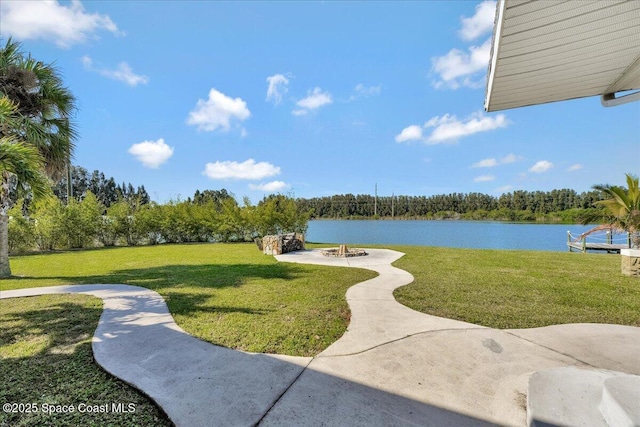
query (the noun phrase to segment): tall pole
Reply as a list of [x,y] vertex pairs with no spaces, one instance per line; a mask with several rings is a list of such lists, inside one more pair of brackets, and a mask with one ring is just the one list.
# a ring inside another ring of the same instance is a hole
[[[67,169],[67,204],[68,206],[73,196],[72,182],[71,159],[71,147],[69,139],[67,142]],[[69,127],[69,120],[66,118],[67,132]],[[67,136],[70,139],[68,133]]]
[[70,156],[70,152],[68,152],[67,155],[67,205],[69,204],[73,196],[72,181],[71,163]]
[[374,217],[377,216],[377,183],[375,183],[375,187],[374,208]]
[[392,220],[394,217],[394,193],[392,193],[391,206],[392,216]]

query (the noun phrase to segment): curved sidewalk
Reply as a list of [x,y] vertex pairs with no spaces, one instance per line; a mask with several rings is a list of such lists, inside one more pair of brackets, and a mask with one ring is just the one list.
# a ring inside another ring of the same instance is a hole
[[347,290],[346,297],[351,312],[351,316],[347,331],[341,338],[320,354],[320,356],[331,356],[355,354],[419,333],[427,331],[463,329],[482,329],[483,327],[468,323],[424,314],[409,308],[396,301],[393,295],[394,289],[414,282],[414,277],[406,271],[390,265],[402,257],[404,253],[386,249],[367,249],[368,255],[357,257],[331,257],[323,256],[320,250],[294,252],[276,256],[277,261],[361,268],[368,269],[378,273],[378,277],[356,284]]
[[403,253],[372,248],[367,256],[348,258],[323,257],[318,250],[276,256],[279,261],[363,268],[378,271],[379,277],[354,285],[346,292],[351,311],[351,321],[346,333],[318,356],[311,358],[245,353],[216,346],[191,337],[176,325],[161,296],[149,289],[123,285],[83,285],[1,291],[0,298],[57,293],[84,293],[104,299],[104,311],[93,339],[94,357],[106,370],[139,388],[155,400],[178,426],[238,425],[309,426],[441,426],[526,425],[526,397],[528,380],[535,371],[561,367],[595,370],[611,370],[640,375],[640,328],[616,325],[562,325],[526,330],[497,330],[416,312],[398,303],[393,297],[393,290],[414,280],[410,274],[391,265]]
[[0,299],[48,294],[73,293],[92,295],[104,300],[104,309],[92,341],[94,358],[106,371],[141,390],[159,404],[177,426],[194,427],[203,426],[250,426],[256,424],[307,366],[311,358],[247,353],[217,346],[195,338],[183,331],[174,321],[162,297],[150,289],[125,285],[75,285],[24,289],[0,292]]
[[527,425],[526,401],[529,379],[534,372],[550,368],[569,367],[592,371],[611,370],[640,375],[640,328],[617,325],[582,324],[561,325],[525,330],[497,330],[416,312],[398,303],[393,296],[393,289],[412,282],[411,274],[389,265],[404,254],[387,250],[368,250],[370,256],[339,259],[325,257],[318,251],[308,251],[277,256],[280,261],[321,264],[372,269],[381,275],[348,289],[347,297],[352,313],[351,322],[344,336],[314,359],[300,377],[263,420],[263,425],[318,425],[318,419],[326,425],[389,425],[472,426],[488,424],[522,426]]

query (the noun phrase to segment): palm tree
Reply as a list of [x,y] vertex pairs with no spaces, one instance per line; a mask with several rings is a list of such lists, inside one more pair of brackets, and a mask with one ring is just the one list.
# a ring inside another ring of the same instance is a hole
[[37,61],[20,50],[20,44],[9,39],[4,47],[0,49],[0,165],[1,190],[0,195],[0,277],[8,277],[10,273],[8,254],[8,220],[6,213],[13,203],[9,194],[10,180],[16,181],[19,188],[30,188],[35,197],[43,194],[43,183],[50,190],[46,176],[56,178],[61,176],[73,151],[76,132],[70,117],[75,110],[75,99],[68,89],[62,84],[62,79],[55,66]]
[[631,174],[626,174],[627,187],[626,191],[623,187],[604,185],[596,185],[593,188],[602,192],[609,198],[595,203],[602,206],[607,210],[607,219],[611,225],[617,228],[629,232],[632,239],[632,245],[637,248],[640,244],[640,190],[638,177]]
[[6,96],[16,105],[18,120],[14,123],[18,126],[6,128],[0,127],[0,136],[11,135],[35,147],[44,156],[46,174],[56,179],[63,173],[74,148],[73,141],[77,135],[74,125],[70,118],[75,111],[75,98],[67,88],[63,86],[61,75],[52,64],[45,64],[20,51],[20,44],[9,39],[4,48],[0,48],[0,95]]
[[[42,197],[50,192],[50,186],[48,178],[44,173],[44,160],[36,148],[27,144],[19,142],[7,137],[1,137],[0,142],[0,170],[4,181],[8,182],[8,177],[13,177],[20,187],[27,188],[32,192],[35,198]],[[0,209],[0,277],[11,277],[8,249],[9,245],[8,238],[8,206],[4,204]],[[8,186],[4,185],[0,189],[0,197],[3,201],[8,200]]]
[[[0,190],[0,277],[9,277],[11,273],[8,254],[8,217],[7,212],[13,203],[9,195],[12,179],[18,190],[29,191],[33,194],[34,198],[42,197],[50,193],[51,189],[48,178],[44,172],[44,160],[37,148],[22,141],[17,140],[14,136],[1,136],[0,141],[0,172],[2,183]],[[17,126],[16,106],[8,98],[3,96],[0,100],[0,128],[5,129],[11,126]]]

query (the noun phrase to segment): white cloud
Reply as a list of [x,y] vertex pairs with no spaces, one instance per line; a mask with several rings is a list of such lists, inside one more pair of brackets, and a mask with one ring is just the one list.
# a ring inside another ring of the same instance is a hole
[[487,182],[495,180],[495,176],[491,175],[482,175],[474,178],[474,182]]
[[583,165],[579,164],[575,164],[571,166],[567,169],[567,171],[572,172],[580,170],[583,168]]
[[268,86],[266,100],[271,101],[276,105],[280,103],[284,94],[288,91],[287,85],[289,84],[289,79],[285,75],[281,74],[275,74],[275,75],[267,77]]
[[542,173],[547,171],[553,167],[552,163],[546,160],[541,160],[534,164],[529,170],[531,172],[538,173]]
[[474,168],[488,168],[497,166],[498,164],[497,160],[494,158],[488,158],[475,163],[471,166]]
[[186,124],[198,126],[198,130],[209,131],[214,131],[219,128],[228,131],[231,126],[231,120],[235,119],[239,121],[243,121],[250,117],[250,112],[246,106],[246,102],[239,98],[233,99],[212,88],[206,101],[199,99],[194,110],[190,112]]
[[85,68],[85,69],[96,72],[106,77],[123,82],[130,86],[134,87],[140,84],[146,84],[150,81],[148,76],[135,74],[130,66],[125,62],[119,63],[117,68],[113,70],[102,68],[95,68],[93,65],[93,59],[86,55],[81,58],[81,60]]
[[[465,49],[452,48],[446,55],[431,58],[432,66],[432,71],[438,75],[438,79],[432,83],[437,88],[444,88],[457,89],[461,87],[479,88],[484,86],[485,82],[484,75],[488,67],[492,40],[490,36],[480,45],[470,45]],[[486,0],[476,6],[475,14],[471,17],[461,17],[461,28],[459,32],[460,38],[468,42],[479,38],[492,31],[495,17],[496,2],[492,0]]]
[[280,174],[280,168],[266,162],[256,162],[252,158],[241,163],[233,161],[217,161],[214,163],[207,163],[203,174],[212,179],[235,179],[258,180],[268,177]]
[[[405,128],[395,138],[396,142],[403,142],[407,141],[420,140],[428,144],[451,143],[456,142],[459,138],[482,132],[493,130],[507,126],[508,122],[506,118],[502,113],[491,117],[485,116],[482,112],[478,112],[463,120],[458,120],[455,116],[447,114],[440,116],[433,117],[424,124],[422,128],[417,125],[412,125]],[[424,136],[424,130],[434,128],[429,136]],[[474,166],[475,167],[490,167],[488,166]],[[488,161],[496,159],[485,159]]]
[[467,18],[465,17],[461,18],[462,27],[459,32],[460,37],[464,40],[468,41],[473,40],[493,30],[496,8],[496,2],[492,0],[486,0],[476,6],[475,14],[471,17]]
[[318,86],[311,92],[309,92],[308,96],[297,102],[297,105],[303,108],[310,110],[316,109],[324,105],[332,103],[332,99],[330,94],[322,91]]
[[81,62],[82,61],[84,67],[87,69],[92,69],[93,65],[93,60],[87,55],[86,55],[81,58]]
[[432,71],[439,75],[439,80],[434,82],[434,87],[439,88],[446,87],[452,89],[457,89],[462,86],[473,88],[483,87],[485,80],[483,75],[479,75],[480,72],[486,72],[490,58],[491,40],[489,37],[481,46],[470,46],[467,52],[457,49],[452,49],[444,56],[432,58]]
[[58,1],[50,0],[46,1],[0,1],[0,27],[5,36],[12,36],[20,40],[41,39],[53,41],[60,47],[67,48],[74,44],[81,43],[100,30],[106,30],[116,35],[122,34],[109,16],[96,13],[87,13],[82,4],[79,0],[72,0],[68,6],[61,5]]
[[174,148],[169,146],[165,143],[163,138],[161,138],[156,141],[144,141],[140,143],[134,144],[129,148],[128,152],[132,155],[146,167],[156,169],[170,158],[174,152]]
[[282,181],[272,181],[267,183],[262,183],[258,185],[253,184],[249,184],[249,189],[254,190],[268,192],[276,192],[291,188],[290,185]]
[[512,153],[504,157],[500,160],[500,163],[505,164],[513,163],[523,159],[523,157]]
[[124,82],[130,86],[136,86],[139,84],[147,84],[149,80],[148,76],[143,75],[139,75],[135,74],[129,65],[125,62],[121,62],[115,70],[103,70],[99,72],[109,78],[110,78]]
[[348,101],[353,101],[359,98],[363,98],[380,95],[381,91],[381,85],[375,86],[370,86],[368,87],[361,83],[358,83],[354,89],[354,93],[349,97]]
[[331,104],[333,100],[329,92],[323,92],[319,87],[315,87],[313,90],[308,92],[308,96],[298,101],[296,104],[300,108],[293,111],[292,113],[299,116],[304,115],[311,111],[319,108],[325,105]]
[[424,126],[426,128],[434,128],[430,135],[426,139],[427,143],[434,144],[450,142],[454,142],[459,138],[472,135],[476,133],[489,131],[508,126],[507,118],[502,113],[491,117],[482,115],[484,113],[477,113],[464,120],[459,120],[454,116],[446,114],[444,116],[431,118]]
[[472,167],[475,168],[488,168],[497,166],[501,164],[506,164],[513,163],[517,161],[522,159],[522,156],[514,155],[516,154],[511,153],[502,158],[498,160],[494,158],[487,158],[473,164]]
[[395,137],[396,142],[400,143],[403,142],[417,140],[422,140],[423,136],[421,127],[416,125],[412,125],[403,129],[400,134]]

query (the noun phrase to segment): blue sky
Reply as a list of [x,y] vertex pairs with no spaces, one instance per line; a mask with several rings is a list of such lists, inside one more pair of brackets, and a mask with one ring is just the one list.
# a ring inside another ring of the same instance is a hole
[[604,109],[596,97],[491,113],[482,112],[495,2],[484,1],[340,2],[87,1],[4,1],[0,3],[0,36],[17,38],[36,59],[55,63],[77,99],[79,137],[73,163],[135,185],[144,185],[154,200],[185,199],[197,190],[225,188],[240,198],[247,196],[254,202],[273,192],[309,197],[348,193],[373,194],[376,182],[379,195],[429,195],[454,192],[498,194],[515,190],[589,189],[596,184],[624,184],[624,173],[640,173],[640,102]]

